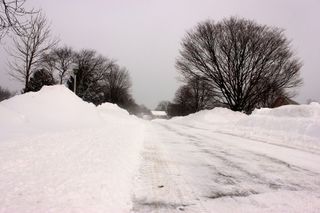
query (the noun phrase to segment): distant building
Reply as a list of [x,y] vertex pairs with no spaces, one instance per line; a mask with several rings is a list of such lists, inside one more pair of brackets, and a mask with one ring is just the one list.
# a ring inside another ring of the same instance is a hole
[[279,107],[285,105],[298,105],[300,104],[287,97],[283,96],[279,96],[274,102],[271,106],[271,108],[274,108]]
[[151,111],[152,115],[154,119],[168,119],[168,116],[166,112],[164,111]]

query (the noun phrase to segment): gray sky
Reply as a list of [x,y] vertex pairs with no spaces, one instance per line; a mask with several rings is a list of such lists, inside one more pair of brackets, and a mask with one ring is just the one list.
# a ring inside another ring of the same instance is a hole
[[[220,20],[227,17],[236,16],[254,19],[259,23],[284,28],[287,36],[292,42],[292,47],[304,63],[301,73],[305,84],[298,90],[299,94],[295,99],[302,103],[310,98],[320,100],[320,23],[320,0],[223,0],[218,1],[212,0],[93,0],[28,0],[28,4],[43,9],[52,24],[52,34],[61,38],[61,45],[65,44],[73,47],[77,50],[84,48],[91,48],[108,57],[116,59],[119,64],[129,69],[133,84],[133,95],[138,103],[154,108],[160,100],[171,100],[179,84],[176,79],[177,75],[174,65],[180,46],[180,42],[186,31],[195,26],[198,22],[208,19]],[[0,85],[13,89],[22,88],[17,82],[10,80],[7,74],[6,63],[9,59],[7,54],[1,49],[0,54]]]

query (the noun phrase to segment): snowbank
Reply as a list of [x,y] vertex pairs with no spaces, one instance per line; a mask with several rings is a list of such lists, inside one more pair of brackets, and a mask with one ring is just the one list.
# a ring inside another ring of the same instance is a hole
[[97,109],[102,116],[106,117],[111,116],[124,117],[128,117],[129,115],[128,111],[125,110],[120,108],[118,105],[110,103],[104,103],[98,106],[97,105]]
[[240,112],[235,112],[225,108],[222,108],[218,107],[211,110],[203,110],[199,112],[183,117],[177,117],[170,119],[172,120],[169,121],[183,124],[190,124],[205,123],[213,125],[222,125],[231,124],[236,122],[248,116]]
[[310,149],[320,149],[320,104],[316,103],[313,103],[309,105],[289,105],[271,109],[264,108],[255,110],[252,114],[236,123],[236,128],[234,132],[237,134],[255,139],[260,139],[271,142],[280,142],[287,145],[303,147]]
[[63,85],[59,85],[55,86],[45,86],[38,92],[31,92],[13,97],[0,103],[0,113],[1,117],[0,126],[8,131],[13,129],[18,132],[23,133],[24,131],[30,133],[36,132],[69,130],[96,126],[102,124],[103,120],[96,109],[94,105],[83,101]]
[[171,119],[170,122],[206,129],[218,132],[225,133],[267,142],[280,144],[293,147],[298,147],[303,149],[320,151],[320,104],[316,103],[313,103],[309,105],[289,105],[271,109],[265,108],[255,110],[250,116],[239,112],[234,112],[228,109],[222,108],[215,108],[211,110],[205,110],[183,117],[179,117]]
[[139,155],[142,145],[144,134],[144,123],[113,104],[104,104],[98,107],[83,101],[64,86],[45,87],[38,92],[20,95],[0,103],[0,212],[129,212],[132,207],[131,198],[132,181],[140,161]]
[[157,116],[167,116],[167,113],[165,111],[161,111],[153,110],[155,111],[151,111],[152,115]]
[[265,109],[255,110],[249,118],[241,120],[238,125],[245,127],[253,128],[259,130],[259,129],[266,130],[273,132],[280,132],[285,133],[291,135],[302,135],[306,137],[315,138],[320,138],[320,104],[314,103],[308,105],[290,105],[277,108],[273,109]]

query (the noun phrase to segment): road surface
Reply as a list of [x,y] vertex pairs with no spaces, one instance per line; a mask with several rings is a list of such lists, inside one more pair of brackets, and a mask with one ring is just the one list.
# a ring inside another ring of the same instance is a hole
[[220,133],[208,128],[178,124],[166,121],[154,121],[147,124],[146,133],[140,168],[135,180],[133,196],[133,212],[266,212],[320,212],[320,155],[316,153],[248,139]]

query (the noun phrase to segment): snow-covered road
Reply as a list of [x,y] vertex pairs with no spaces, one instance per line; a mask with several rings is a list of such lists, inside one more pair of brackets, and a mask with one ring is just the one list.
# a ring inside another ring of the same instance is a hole
[[274,109],[259,109],[248,115],[223,108],[202,111],[183,117],[176,117],[169,120],[144,121],[113,104],[107,103],[97,106],[83,101],[62,85],[43,88],[38,92],[19,95],[0,103],[0,212],[80,212],[110,212],[114,213],[143,212],[190,212],[194,213],[209,212],[309,212],[320,212],[320,104],[285,106]]
[[135,183],[133,199],[133,212],[140,212],[279,212],[320,212],[320,158],[319,153],[309,152],[280,145],[267,143],[216,132],[209,128],[174,123],[169,121],[155,121],[147,124],[142,161]]

